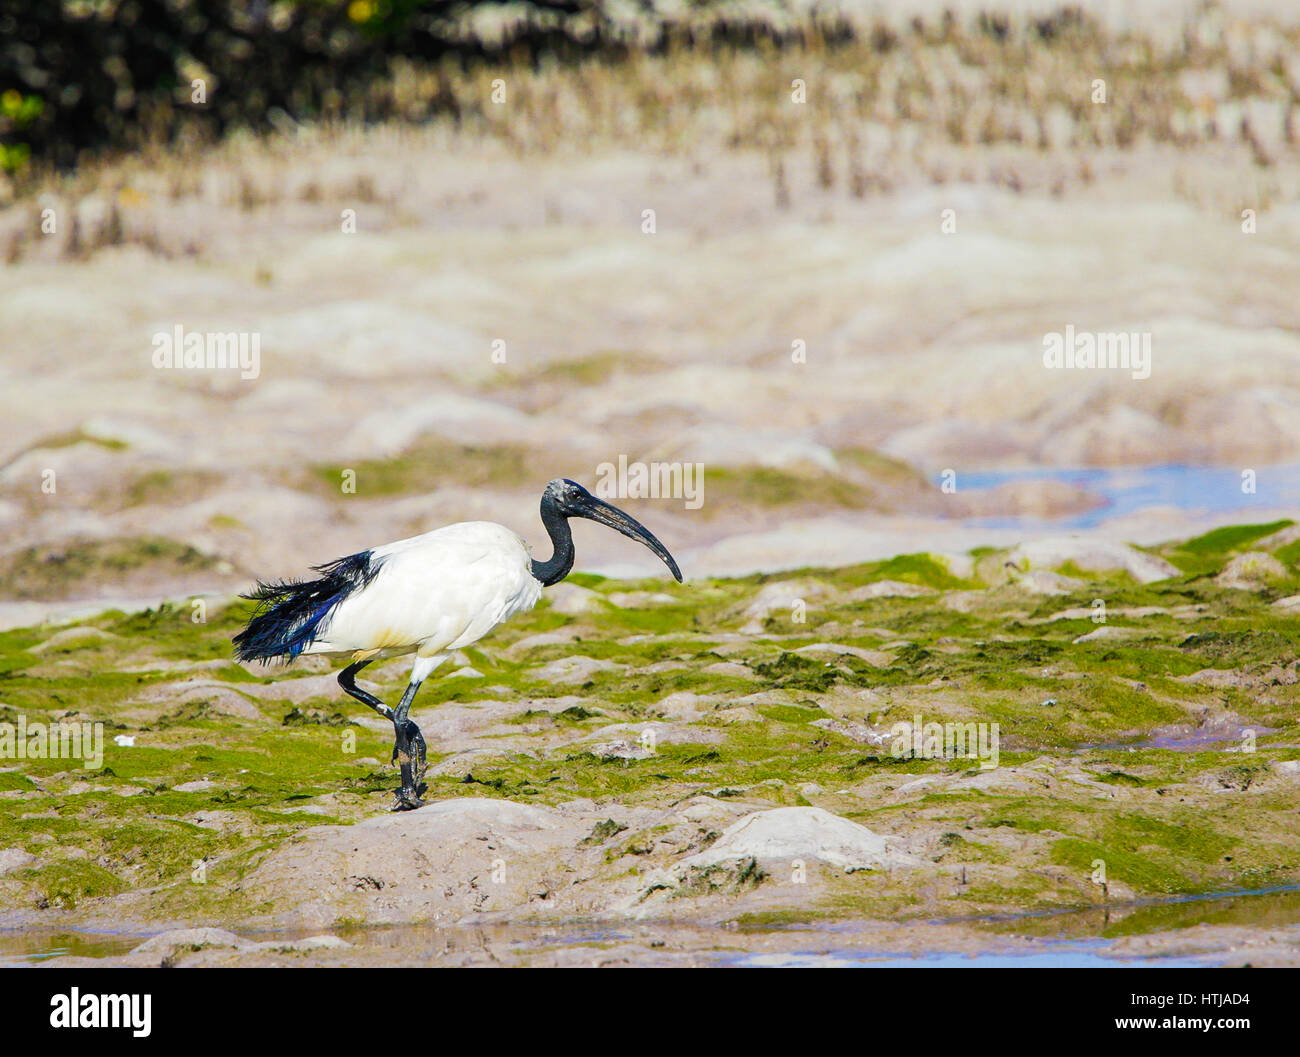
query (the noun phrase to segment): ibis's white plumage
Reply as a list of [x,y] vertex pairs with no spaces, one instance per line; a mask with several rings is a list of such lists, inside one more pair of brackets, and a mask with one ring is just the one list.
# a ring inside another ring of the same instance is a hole
[[[337,676],[342,689],[392,722],[395,738],[393,760],[400,765],[402,779],[395,808],[404,810],[422,806],[427,747],[418,726],[408,716],[420,684],[454,650],[468,646],[517,613],[533,608],[544,587],[561,582],[573,568],[574,550],[568,519],[577,516],[597,521],[652,549],[681,583],[681,571],[665,547],[639,522],[567,479],[557,478],[546,486],[539,509],[554,550],[546,561],[534,562],[525,541],[504,526],[486,522],[460,523],[314,567],[321,576],[309,580],[260,583],[248,597],[259,605],[243,630],[232,638],[237,658],[246,661],[292,660],[302,654],[352,654],[352,661]],[[397,706],[392,708],[356,684],[356,675],[377,656],[415,653],[410,680]]]
[[342,599],[327,616],[304,653],[353,653],[365,656],[415,653],[433,663],[416,666],[431,671],[446,652],[470,645],[515,614],[532,608],[540,598],[542,585],[532,574],[529,547],[518,535],[503,526],[489,522],[463,522],[371,550],[371,563],[379,569],[368,582]]

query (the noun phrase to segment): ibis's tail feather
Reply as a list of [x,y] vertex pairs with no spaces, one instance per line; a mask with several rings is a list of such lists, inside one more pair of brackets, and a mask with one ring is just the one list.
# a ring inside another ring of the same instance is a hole
[[258,606],[245,628],[234,637],[235,656],[240,660],[268,662],[280,656],[292,661],[315,641],[329,613],[348,595],[365,587],[379,571],[380,562],[367,550],[315,568],[322,576],[318,579],[304,581],[258,582],[255,590],[241,597],[258,602]]

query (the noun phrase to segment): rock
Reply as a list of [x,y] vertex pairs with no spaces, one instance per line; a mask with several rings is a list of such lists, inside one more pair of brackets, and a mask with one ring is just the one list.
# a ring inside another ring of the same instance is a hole
[[764,621],[776,611],[785,611],[781,614],[787,618],[792,614],[796,605],[801,604],[805,605],[830,599],[837,595],[833,588],[819,581],[808,579],[794,579],[774,582],[764,585],[744,608],[742,615],[749,619],[740,630],[745,634],[758,634],[764,631]]
[[[266,682],[249,682],[231,683],[218,680],[195,678],[155,685],[133,700],[149,703],[168,703],[178,700],[188,700],[210,693],[237,711],[233,713],[255,719],[252,702],[245,701],[242,707],[225,695],[234,694],[244,698],[299,705],[313,699],[326,698],[337,701],[342,693],[337,680],[337,673],[331,670],[315,675],[293,675],[293,670],[271,669],[271,678]],[[246,665],[246,669],[264,680],[268,677],[268,669]],[[404,677],[409,668],[408,660],[398,666]],[[305,658],[300,658],[297,664],[301,664]]]
[[1272,603],[1272,607],[1287,613],[1294,612],[1300,612],[1300,594],[1295,594],[1279,599]]
[[163,959],[171,959],[181,952],[206,948],[221,948],[250,949],[254,943],[231,932],[217,928],[206,927],[166,931],[150,938],[133,949],[132,955],[148,955]]
[[[939,777],[931,775],[916,778],[902,784],[894,790],[895,796],[919,792],[938,783]],[[868,794],[869,798],[874,798],[876,794],[874,786]]]
[[30,648],[30,652],[39,654],[52,651],[63,652],[114,641],[118,636],[92,626],[64,628],[39,644]]
[[509,646],[504,652],[509,658],[518,658],[532,649],[553,645],[565,645],[570,644],[582,634],[582,629],[576,625],[551,631],[523,637]]
[[941,603],[944,608],[958,612],[969,613],[979,611],[988,604],[988,597],[983,590],[963,590],[961,591],[948,591],[942,596]]
[[927,586],[917,585],[899,581],[885,579],[853,589],[846,597],[849,601],[857,602],[886,597],[914,597],[937,594],[936,589]]
[[1300,681],[1300,658],[1285,666],[1277,665],[1271,667],[1263,677],[1263,683],[1270,685],[1294,685]]
[[792,652],[824,657],[853,656],[875,667],[888,667],[893,661],[893,656],[883,650],[870,650],[838,643],[821,642],[799,647]]
[[263,719],[261,711],[243,692],[246,686],[250,694],[260,690],[264,695],[277,688],[291,688],[293,684],[304,680],[285,680],[263,687],[252,684],[241,684],[240,688],[214,680],[199,679],[167,683],[151,687],[134,700],[140,702],[166,705],[170,711],[185,705],[205,706],[217,712],[249,719]]
[[1012,564],[1051,569],[1070,563],[1083,569],[1103,572],[1110,571],[1125,571],[1143,584],[1180,575],[1179,570],[1171,564],[1158,557],[1141,552],[1126,544],[1097,537],[1064,536],[1045,538],[1021,544],[1009,553],[1008,559]]
[[828,718],[814,721],[809,725],[839,734],[855,742],[863,744],[882,745],[887,744],[893,739],[888,731],[879,730],[858,722]]
[[685,720],[696,719],[711,710],[720,699],[715,696],[702,696],[689,691],[680,691],[668,695],[659,700],[654,708],[666,717]]
[[1235,669],[1202,669],[1188,675],[1175,677],[1176,681],[1219,688],[1242,688],[1250,685],[1251,681],[1244,673]]
[[566,615],[578,615],[602,609],[605,601],[598,593],[572,583],[560,583],[549,589],[547,593],[552,609]]
[[1087,585],[1082,580],[1042,569],[1032,569],[1027,572],[1016,576],[1010,581],[1013,586],[1030,594],[1047,596],[1069,594],[1082,589]]
[[736,662],[724,661],[710,664],[699,670],[701,674],[706,674],[742,678],[751,680],[755,677],[752,669],[745,665]]
[[[464,920],[488,911],[517,912],[552,889],[562,850],[569,852],[590,833],[595,818],[591,813],[567,815],[553,809],[487,798],[458,798],[428,804],[417,811],[383,814],[349,826],[330,825],[313,828],[273,850],[241,886],[254,898],[275,900],[281,918],[329,926],[341,916],[362,916],[370,923],[428,920]],[[504,872],[493,875],[503,862]]]
[[1130,795],[1122,787],[1101,782],[1094,775],[1078,771],[1067,771],[1061,775],[1061,779],[1092,790],[1095,799],[1116,799],[1123,795]]
[[691,669],[690,665],[683,661],[675,660],[665,660],[636,668],[638,673],[642,675],[674,671],[681,671]]
[[996,767],[968,772],[962,775],[946,789],[945,793],[958,794],[972,790],[987,791],[991,789],[999,789],[1009,791],[1032,791],[1048,784],[1042,776],[1035,774],[1028,774],[1022,769]]
[[592,755],[602,759],[626,759],[630,760],[649,759],[655,755],[651,749],[625,739],[617,739],[592,746],[589,751]]
[[556,683],[583,683],[599,672],[614,672],[626,670],[626,666],[599,659],[578,655],[552,661],[531,673],[537,678]]
[[454,440],[482,432],[498,438],[529,438],[536,430],[528,415],[506,405],[480,399],[463,393],[428,396],[398,408],[388,407],[360,419],[346,436],[345,447],[361,456],[383,457],[395,455],[408,449],[429,434],[440,434]]
[[[649,722],[642,721],[634,723],[616,723],[603,727],[581,740],[589,742],[605,739],[602,743],[589,750],[599,756],[619,756],[625,754],[619,751],[601,751],[627,743],[634,749],[639,749],[644,745],[650,747],[652,756],[655,747],[665,745],[708,745],[722,743],[726,738],[717,728],[681,723]],[[639,754],[625,758],[644,758]]]
[[1101,625],[1092,631],[1073,639],[1074,644],[1098,641],[1111,641],[1137,637],[1144,633],[1137,628],[1115,625]]
[[25,867],[36,861],[36,857],[20,848],[14,847],[0,849],[0,877]]
[[688,821],[699,823],[711,823],[721,819],[733,820],[737,810],[735,806],[706,795],[694,796],[677,810]]
[[206,779],[202,779],[179,784],[173,787],[174,791],[186,793],[207,791],[216,788],[217,783]]
[[[1150,616],[1171,613],[1166,607],[1150,606],[1144,607],[1118,607],[1105,610],[1106,616],[1114,616],[1129,619],[1140,619]],[[1101,610],[1090,607],[1077,607],[1058,612],[1047,618],[1047,622],[1053,622],[1063,620],[1093,620]]]
[[750,858],[759,862],[799,858],[814,859],[847,870],[886,868],[917,865],[920,860],[890,848],[891,840],[851,821],[817,807],[786,807],[752,813],[729,827],[712,846],[676,864],[679,875],[686,870]]
[[1249,552],[1232,558],[1214,580],[1217,584],[1226,588],[1256,591],[1268,586],[1270,582],[1287,579],[1289,573],[1285,565],[1275,557],[1265,552]]
[[204,950],[231,950],[243,955],[265,952],[307,952],[321,950],[351,948],[351,944],[337,936],[329,935],[312,936],[297,940],[277,939],[259,942],[242,937],[223,929],[206,927],[166,931],[145,941],[131,951],[126,960],[128,964],[154,963],[163,961],[174,962],[178,957]]
[[606,596],[606,600],[619,608],[628,609],[636,609],[673,603],[677,601],[674,596],[661,592],[633,591],[631,592],[615,592]]

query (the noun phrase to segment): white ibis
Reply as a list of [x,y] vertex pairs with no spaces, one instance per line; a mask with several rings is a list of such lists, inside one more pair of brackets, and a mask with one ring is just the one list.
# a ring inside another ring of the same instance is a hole
[[[683,579],[674,559],[654,535],[623,511],[595,497],[570,479],[550,481],[540,501],[541,518],[553,545],[552,557],[542,563],[532,558],[526,541],[505,527],[491,522],[462,522],[316,566],[321,578],[259,585],[246,597],[260,603],[246,626],[233,640],[238,659],[268,662],[281,657],[290,662],[301,654],[350,654],[353,660],[337,676],[342,689],[392,722],[395,730],[394,760],[400,764],[401,782],[394,811],[421,807],[426,753],[424,738],[408,714],[420,685],[453,652],[477,641],[515,614],[533,608],[545,587],[560,582],[570,573],[575,557],[569,517],[592,519],[646,545],[663,560],[678,582]],[[395,710],[356,685],[356,674],[378,657],[416,654],[409,682]]]

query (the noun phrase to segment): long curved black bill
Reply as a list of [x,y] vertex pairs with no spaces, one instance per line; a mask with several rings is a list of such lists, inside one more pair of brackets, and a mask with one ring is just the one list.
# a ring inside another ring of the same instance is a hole
[[666,565],[678,582],[682,582],[682,575],[674,558],[653,534],[636,520],[621,510],[593,496],[587,495],[574,515],[589,519],[614,529],[628,537],[642,543],[655,553]]

